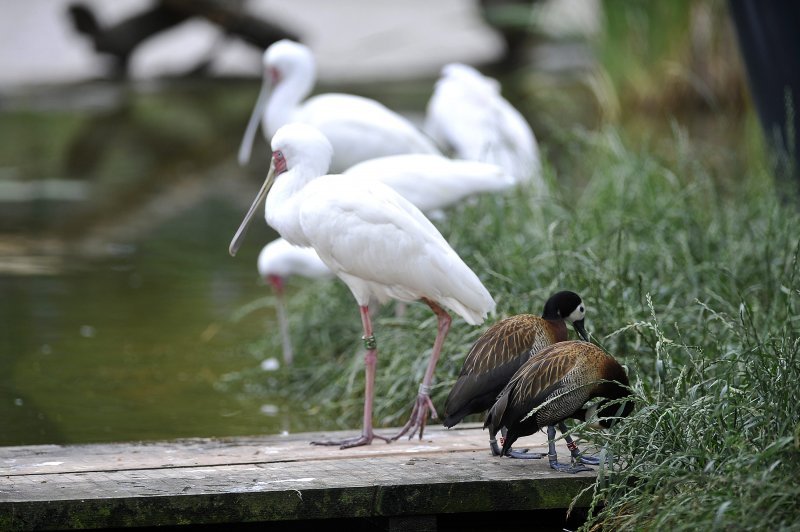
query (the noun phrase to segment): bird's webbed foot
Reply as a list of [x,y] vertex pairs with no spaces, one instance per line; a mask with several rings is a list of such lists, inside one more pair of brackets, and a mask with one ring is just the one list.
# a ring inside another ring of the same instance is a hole
[[587,471],[591,471],[594,470],[580,463],[573,462],[572,464],[564,464],[557,461],[557,456],[550,454],[548,454],[550,464],[549,464],[551,468],[557,471],[574,474],[575,473]]
[[[565,437],[567,444],[567,446],[570,451],[573,461],[577,461],[583,464],[590,465],[599,465],[601,460],[597,457],[584,455],[579,449],[576,443],[573,442],[571,438],[567,435]],[[562,429],[562,433],[566,433],[566,426]]]
[[388,443],[392,442],[390,438],[371,433],[372,434],[362,434],[358,436],[341,440],[334,440],[312,441],[311,445],[328,446],[338,446],[342,449],[370,445],[374,439],[379,439]]
[[506,453],[506,457],[521,459],[540,459],[544,457],[546,453],[528,453],[529,449],[525,449],[519,450],[509,449]]

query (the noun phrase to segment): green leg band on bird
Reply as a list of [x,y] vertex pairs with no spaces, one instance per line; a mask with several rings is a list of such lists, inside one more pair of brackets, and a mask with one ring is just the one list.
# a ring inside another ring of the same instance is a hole
[[362,336],[362,339],[364,343],[365,348],[368,350],[375,350],[377,347],[377,343],[376,338],[373,334],[369,336]]

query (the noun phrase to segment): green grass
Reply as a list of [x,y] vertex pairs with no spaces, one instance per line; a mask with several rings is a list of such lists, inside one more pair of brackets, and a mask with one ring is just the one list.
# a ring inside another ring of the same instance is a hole
[[603,35],[598,38],[595,49],[605,74],[611,85],[623,112],[676,113],[699,107],[716,109],[727,106],[741,106],[746,98],[746,84],[744,70],[738,54],[736,35],[728,10],[728,2],[721,0],[654,2],[646,0],[603,0],[604,26]]
[[[584,428],[580,432],[616,459],[599,473],[589,527],[602,525],[610,529],[798,529],[800,518],[798,426],[800,418],[800,316],[798,282],[799,217],[794,200],[781,200],[763,165],[754,164],[720,180],[709,172],[685,131],[674,129],[672,157],[656,156],[646,145],[636,148],[613,127],[597,132],[572,131],[563,144],[572,165],[557,171],[547,167],[554,194],[544,199],[527,190],[458,207],[440,227],[444,235],[484,282],[497,301],[497,312],[484,327],[471,327],[456,317],[436,373],[432,397],[440,410],[471,343],[494,321],[515,313],[540,312],[546,298],[559,288],[579,291],[588,305],[587,324],[593,339],[627,366],[638,404],[635,413],[607,434]],[[296,283],[290,311],[298,359],[284,393],[303,398],[296,407],[317,414],[318,428],[359,428],[363,397],[363,363],[357,307],[343,283]],[[395,318],[392,304],[383,308],[375,321],[379,350],[375,420],[379,427],[404,423],[425,367],[435,333],[435,318],[424,304],[411,304],[403,318]],[[255,350],[278,352],[277,335]],[[742,152],[759,152],[746,145]]]
[[[590,524],[612,529],[705,530],[777,530],[800,529],[800,501],[798,431],[800,420],[800,320],[798,304],[798,218],[796,198],[777,199],[772,180],[758,168],[743,172],[739,183],[726,181],[726,190],[705,176],[701,161],[679,158],[669,166],[682,170],[674,174],[665,167],[640,174],[644,182],[628,181],[624,191],[630,196],[620,214],[630,209],[642,223],[621,231],[623,246],[617,258],[607,257],[622,273],[606,279],[632,288],[634,271],[642,286],[634,297],[606,295],[620,310],[614,331],[602,330],[599,341],[611,352],[623,359],[630,369],[639,406],[635,414],[610,434],[592,434],[593,439],[617,460],[601,473],[594,492],[595,509]],[[597,198],[615,188],[601,179]],[[622,190],[603,201],[613,201]]]

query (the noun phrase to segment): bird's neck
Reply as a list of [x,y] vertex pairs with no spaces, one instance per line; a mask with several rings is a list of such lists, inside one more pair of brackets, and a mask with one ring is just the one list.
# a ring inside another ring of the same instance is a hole
[[[600,387],[598,395],[604,398],[588,408],[581,408],[572,414],[572,417],[581,421],[589,421],[594,418],[623,417],[630,415],[634,408],[634,401],[625,401],[621,404],[617,403],[609,404],[613,400],[629,397],[631,394],[630,390],[617,382],[604,382]],[[592,423],[595,428],[603,427],[607,428],[612,424],[607,420],[599,421],[599,425]],[[627,384],[627,378],[624,382]]]
[[310,93],[313,87],[314,81],[313,73],[298,71],[280,81],[273,89],[265,114],[265,122],[270,139],[280,127],[292,121],[292,117],[299,105]]
[[549,319],[545,318],[545,319],[554,339],[554,343],[557,342],[566,341],[568,338],[568,332],[565,321],[561,318],[553,319]]
[[320,175],[301,168],[296,168],[279,176],[276,180],[266,199],[265,206],[265,215],[267,223],[272,227],[285,239],[294,245],[301,246],[310,246],[301,227],[299,217],[299,206],[302,202],[302,191],[309,182]]

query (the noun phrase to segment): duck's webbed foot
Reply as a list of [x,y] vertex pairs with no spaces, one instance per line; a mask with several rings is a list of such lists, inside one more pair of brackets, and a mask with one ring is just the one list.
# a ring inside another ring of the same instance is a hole
[[559,424],[559,429],[564,435],[565,441],[567,446],[570,451],[573,460],[588,465],[600,465],[600,458],[592,456],[586,456],[581,453],[577,445],[567,433],[567,427],[563,422]]
[[572,474],[580,472],[589,471],[594,470],[579,463],[568,464],[564,464],[557,461],[557,456],[554,454],[548,454],[550,465],[551,468],[558,471]]
[[540,459],[544,457],[546,453],[529,453],[528,449],[518,450],[509,449],[506,454],[507,457],[521,459]]

